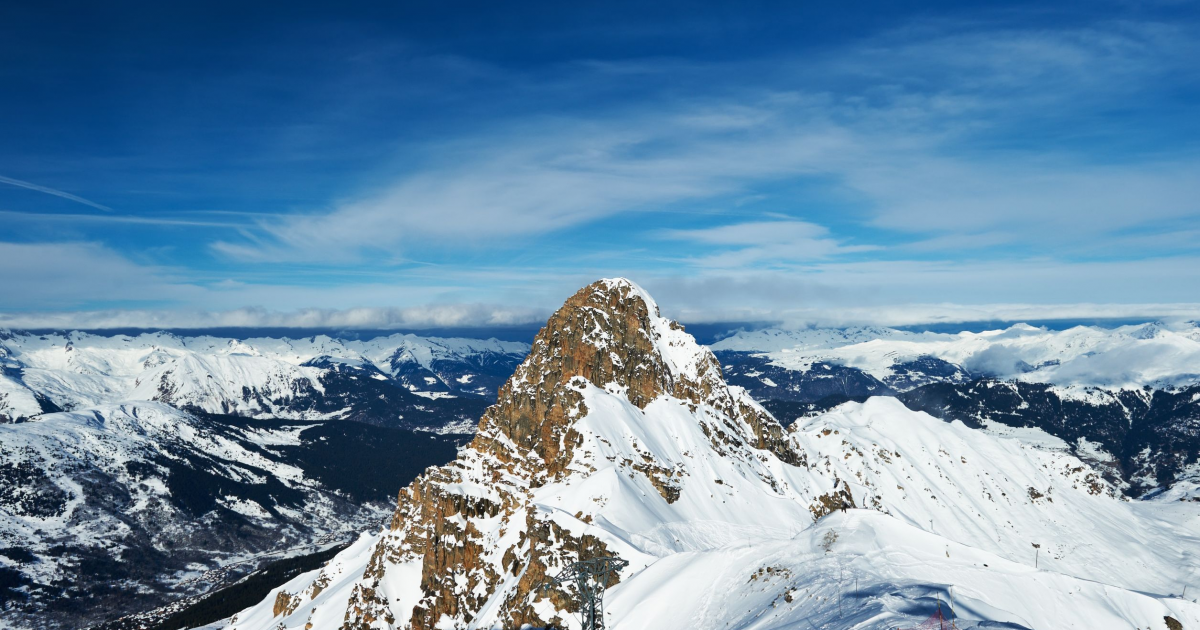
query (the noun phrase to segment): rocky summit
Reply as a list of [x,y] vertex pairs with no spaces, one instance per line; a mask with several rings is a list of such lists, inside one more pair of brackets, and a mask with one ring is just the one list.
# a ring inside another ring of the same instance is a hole
[[1200,626],[1200,606],[1180,596],[1184,586],[1200,587],[1200,579],[1188,568],[1200,549],[1192,505],[1171,498],[1130,502],[1098,471],[1037,429],[1000,434],[908,410],[893,398],[874,398],[797,421],[786,430],[741,388],[726,384],[718,360],[675,323],[663,317],[650,295],[626,279],[596,281],[568,299],[537,336],[527,357],[483,416],[474,438],[449,465],[429,469],[401,491],[389,526],[366,534],[322,568],[294,578],[223,624],[231,630],[323,630],[578,627],[578,603],[564,590],[538,588],[574,560],[616,555],[630,563],[609,581],[606,605],[609,628],[882,628],[916,625],[952,599],[959,627],[1078,628]]

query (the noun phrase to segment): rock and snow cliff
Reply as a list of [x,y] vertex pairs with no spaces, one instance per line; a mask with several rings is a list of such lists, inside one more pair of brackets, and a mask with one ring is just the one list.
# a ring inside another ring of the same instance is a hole
[[609,589],[607,606],[611,628],[886,628],[909,625],[933,613],[936,598],[953,600],[963,628],[984,623],[1013,628],[1167,628],[1168,618],[1191,628],[1200,625],[1200,606],[1175,594],[1200,586],[1195,568],[1200,538],[1195,502],[1128,501],[1090,465],[1069,453],[1064,443],[1037,429],[983,431],[910,411],[894,399],[869,399],[783,428],[742,390],[725,384],[718,362],[677,325],[661,317],[654,302],[635,284],[621,279],[600,281],[581,290],[551,317],[526,358],[481,421],[475,439],[452,464],[429,470],[402,491],[390,526],[362,538],[322,569],[297,577],[226,624],[236,630],[411,628],[515,628],[526,624],[574,627],[573,604],[562,592],[536,592],[543,579],[574,560],[615,553],[631,563]]

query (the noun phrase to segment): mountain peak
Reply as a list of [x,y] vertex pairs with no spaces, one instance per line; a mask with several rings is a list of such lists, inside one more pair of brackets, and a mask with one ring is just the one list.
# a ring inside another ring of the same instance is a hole
[[709,404],[731,417],[746,421],[756,434],[747,438],[756,448],[767,448],[785,456],[792,452],[783,445],[782,428],[770,415],[741,391],[725,384],[719,362],[708,349],[698,344],[679,324],[661,316],[657,305],[649,294],[627,278],[602,279],[580,289],[554,313],[536,337],[529,355],[499,392],[498,401],[482,418],[473,447],[509,459],[516,458],[510,446],[515,445],[519,454],[535,452],[551,478],[564,471],[578,438],[572,424],[588,413],[580,391],[584,381],[623,397],[641,410],[664,394],[694,405]]

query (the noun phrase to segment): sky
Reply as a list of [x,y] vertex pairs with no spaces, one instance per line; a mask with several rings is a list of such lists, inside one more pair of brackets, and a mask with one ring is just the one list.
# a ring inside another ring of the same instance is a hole
[[3,3],[0,21],[0,328],[268,326],[398,328],[520,324],[539,320],[579,287],[599,277],[627,276],[649,289],[667,314],[687,321],[768,320],[793,325],[1115,317],[1200,318],[1200,4],[1191,1],[1094,0],[1083,2],[674,3],[267,3]]

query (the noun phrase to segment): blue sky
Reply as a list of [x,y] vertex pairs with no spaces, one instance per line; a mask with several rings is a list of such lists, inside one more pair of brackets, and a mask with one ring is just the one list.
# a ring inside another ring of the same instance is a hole
[[1196,3],[1128,1],[1063,3],[696,3],[496,4],[402,3],[278,4],[6,4],[0,16],[0,326],[400,326],[498,324],[536,320],[579,286],[597,277],[626,274],[652,291],[668,313],[692,321],[770,319],[800,324],[1068,317],[1197,316],[1200,306],[1200,12]]

